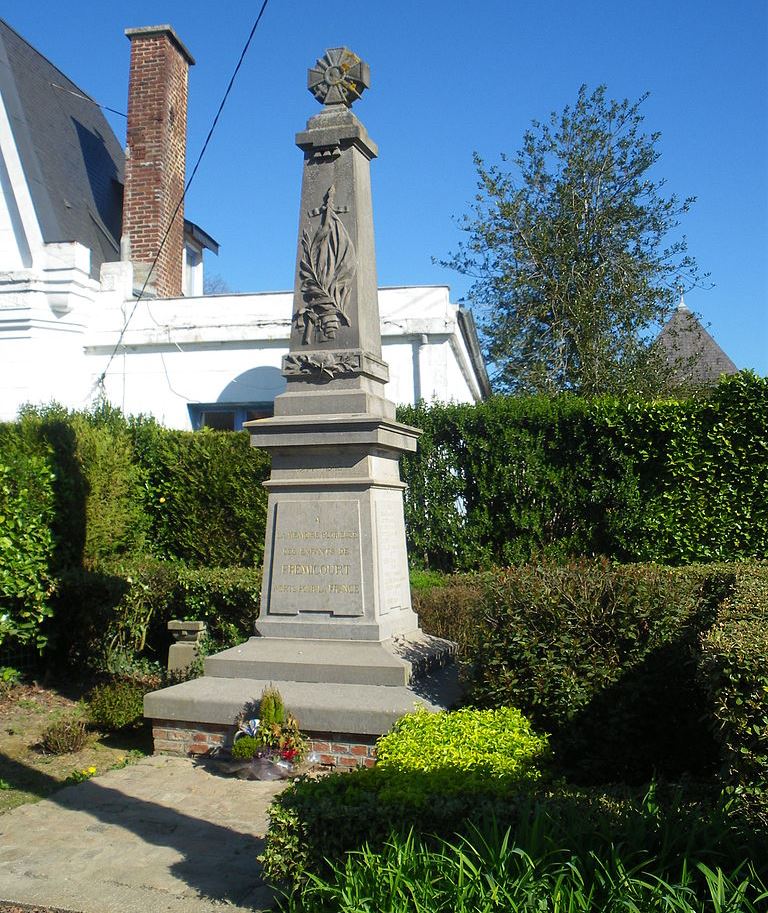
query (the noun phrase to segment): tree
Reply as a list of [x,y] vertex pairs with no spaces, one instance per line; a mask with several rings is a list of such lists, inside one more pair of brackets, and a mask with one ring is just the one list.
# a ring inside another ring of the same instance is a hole
[[228,282],[219,274],[204,274],[203,290],[205,295],[232,294],[232,290]]
[[643,95],[637,102],[607,100],[605,85],[591,92],[582,85],[575,105],[552,115],[547,123],[532,122],[509,172],[505,155],[500,166],[487,166],[477,153],[474,158],[480,181],[472,212],[460,223],[468,238],[443,264],[475,278],[469,294],[477,311],[497,389],[510,392],[575,392],[583,395],[662,392],[670,376],[668,364],[653,343],[654,331],[668,314],[679,282],[696,280],[696,263],[687,255],[685,237],[670,237],[695,199],[661,195],[664,182],[649,174],[660,155],[657,146],[660,134],[641,133]]

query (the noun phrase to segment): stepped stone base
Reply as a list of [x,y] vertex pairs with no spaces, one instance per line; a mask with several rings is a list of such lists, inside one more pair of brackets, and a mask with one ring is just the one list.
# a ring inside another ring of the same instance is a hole
[[[461,697],[454,660],[455,644],[416,631],[411,637],[379,642],[359,642],[257,637],[205,659],[205,676],[145,695],[144,715],[153,721],[155,750],[180,754],[202,754],[231,741],[236,718],[246,704],[258,701],[264,689],[271,684],[279,689],[287,708],[296,716],[303,731],[320,744],[349,745],[349,751],[316,749],[320,754],[357,760],[339,760],[339,766],[355,766],[374,756],[366,751],[401,717],[419,706],[434,712],[450,708]],[[359,746],[368,746],[364,754]]]
[[253,637],[244,643],[207,658],[204,667],[206,676],[225,678],[247,678],[286,681],[364,685],[405,686],[451,663],[455,652],[454,643],[416,631],[407,637],[400,637],[381,642],[351,641],[324,639]]
[[229,678],[207,676],[147,694],[144,700],[144,716],[154,720],[188,721],[231,726],[246,703],[258,700],[266,686],[273,685],[279,688],[286,706],[297,717],[304,731],[339,732],[378,736],[387,731],[397,719],[421,705],[432,712],[446,709],[458,700],[459,693],[455,666],[450,666],[408,686],[398,686],[287,681],[279,679]]

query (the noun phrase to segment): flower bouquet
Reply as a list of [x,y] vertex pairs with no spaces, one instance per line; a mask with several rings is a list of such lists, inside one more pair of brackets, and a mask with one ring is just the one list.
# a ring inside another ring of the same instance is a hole
[[235,772],[238,776],[251,779],[272,780],[288,778],[296,773],[297,768],[307,755],[307,741],[301,733],[298,720],[285,709],[281,695],[276,688],[269,686],[264,691],[258,704],[258,716],[250,716],[255,705],[246,705],[237,720],[238,729],[235,734],[231,753],[233,762],[240,762]]

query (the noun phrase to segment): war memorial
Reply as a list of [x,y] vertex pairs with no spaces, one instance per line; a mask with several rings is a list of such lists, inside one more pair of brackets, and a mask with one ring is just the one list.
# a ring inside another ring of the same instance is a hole
[[419,430],[396,421],[394,404],[384,396],[389,371],[381,355],[370,167],[379,150],[351,108],[370,85],[369,66],[347,48],[332,48],[308,72],[308,88],[322,107],[295,139],[304,156],[290,346],[282,367],[287,389],[275,401],[274,416],[247,424],[252,444],[269,452],[272,459],[260,614],[254,638],[205,659],[205,676],[146,695],[145,716],[152,718],[156,751],[202,752],[226,742],[239,710],[273,683],[329,764],[350,765],[371,756],[374,739],[417,705],[443,710],[456,696],[452,643],[423,634],[411,605],[399,457],[416,449]]

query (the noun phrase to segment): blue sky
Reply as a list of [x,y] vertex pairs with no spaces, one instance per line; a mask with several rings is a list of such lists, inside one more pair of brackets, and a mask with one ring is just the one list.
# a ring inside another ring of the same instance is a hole
[[[636,99],[645,91],[652,93],[643,107],[647,131],[662,131],[657,175],[666,178],[668,191],[698,199],[682,224],[690,249],[715,288],[690,291],[685,297],[738,367],[768,373],[768,5],[762,0],[702,3],[698,0],[475,0],[390,0],[386,2],[271,0],[187,202],[186,213],[221,243],[221,254],[206,265],[238,291],[281,290],[292,286],[302,158],[292,139],[318,107],[305,88],[306,70],[327,47],[347,44],[371,64],[372,87],[354,108],[381,149],[372,169],[379,283],[385,285],[449,283],[455,301],[467,294],[468,280],[431,262],[454,250],[461,236],[455,220],[467,211],[475,192],[474,149],[490,162],[515,151],[528,124],[573,101],[580,85],[606,83],[611,97]],[[125,112],[129,50],[124,28],[170,22],[198,61],[190,76],[188,163],[195,159],[261,2],[139,2],[99,5],[76,0],[54,6],[5,0],[1,16],[101,103]],[[124,120],[109,116],[118,137],[124,140]]]

